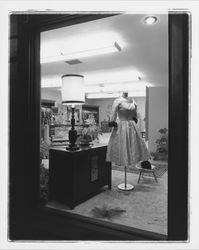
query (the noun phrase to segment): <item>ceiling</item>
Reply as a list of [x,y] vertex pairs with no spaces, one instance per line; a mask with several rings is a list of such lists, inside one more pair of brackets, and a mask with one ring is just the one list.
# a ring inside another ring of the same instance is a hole
[[104,73],[105,72],[112,71],[119,72],[121,69],[134,71],[138,72],[142,82],[156,86],[164,86],[168,85],[168,16],[165,14],[154,15],[158,18],[158,22],[152,25],[146,25],[144,22],[144,18],[148,15],[138,14],[123,14],[80,24],[70,26],[44,32],[41,33],[41,57],[53,55],[53,53],[57,53],[58,49],[69,41],[71,37],[75,38],[74,43],[84,45],[84,38],[90,35],[99,33],[99,37],[92,41],[92,44],[99,42],[105,34],[113,35],[123,50],[119,52],[80,58],[81,63],[79,64],[70,65],[64,62],[54,62],[41,64],[42,87],[47,87],[46,83],[54,81],[54,87],[58,86],[55,79],[59,79],[61,84],[61,76],[68,73],[79,74],[84,74],[96,72]]

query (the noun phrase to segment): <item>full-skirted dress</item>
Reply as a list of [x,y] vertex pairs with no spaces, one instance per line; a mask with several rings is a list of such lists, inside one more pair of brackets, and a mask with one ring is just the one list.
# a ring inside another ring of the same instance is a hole
[[129,98],[119,97],[114,102],[112,108],[111,117],[111,121],[117,121],[117,128],[113,128],[108,144],[107,151],[106,160],[112,162],[113,162],[119,166],[131,166],[136,164],[141,161],[148,160],[150,159],[150,155],[143,139],[142,138],[137,125],[133,118],[136,116],[137,106],[134,100]]

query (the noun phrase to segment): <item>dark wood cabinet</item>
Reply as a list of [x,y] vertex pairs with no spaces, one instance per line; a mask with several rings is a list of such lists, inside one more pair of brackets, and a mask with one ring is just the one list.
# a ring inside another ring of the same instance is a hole
[[80,149],[77,151],[67,151],[64,147],[60,148],[54,148],[50,149],[49,158],[49,194],[50,200],[55,200],[63,203],[67,205],[72,209],[78,204],[88,199],[100,191],[100,187],[107,185],[110,190],[111,186],[111,163],[106,162],[106,154],[107,146],[103,145],[103,146],[94,146],[91,148],[84,149]]

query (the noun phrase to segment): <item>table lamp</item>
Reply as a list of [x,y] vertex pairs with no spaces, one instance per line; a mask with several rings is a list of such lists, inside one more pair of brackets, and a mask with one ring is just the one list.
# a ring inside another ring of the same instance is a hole
[[79,148],[76,143],[77,137],[77,132],[75,129],[75,115],[74,117],[75,109],[75,105],[80,105],[84,103],[85,102],[84,83],[84,76],[76,74],[66,74],[62,76],[62,87],[61,91],[62,95],[62,104],[69,105],[73,106],[72,107],[71,125],[71,129],[69,131],[69,146],[66,147],[67,150],[74,151],[79,149]]

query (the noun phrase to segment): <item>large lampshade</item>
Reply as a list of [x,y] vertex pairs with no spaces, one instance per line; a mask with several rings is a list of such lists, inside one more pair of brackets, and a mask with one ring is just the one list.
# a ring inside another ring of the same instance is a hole
[[62,103],[69,104],[80,104],[85,102],[84,83],[84,76],[75,74],[67,74],[62,76],[62,91],[61,89],[62,95]]

